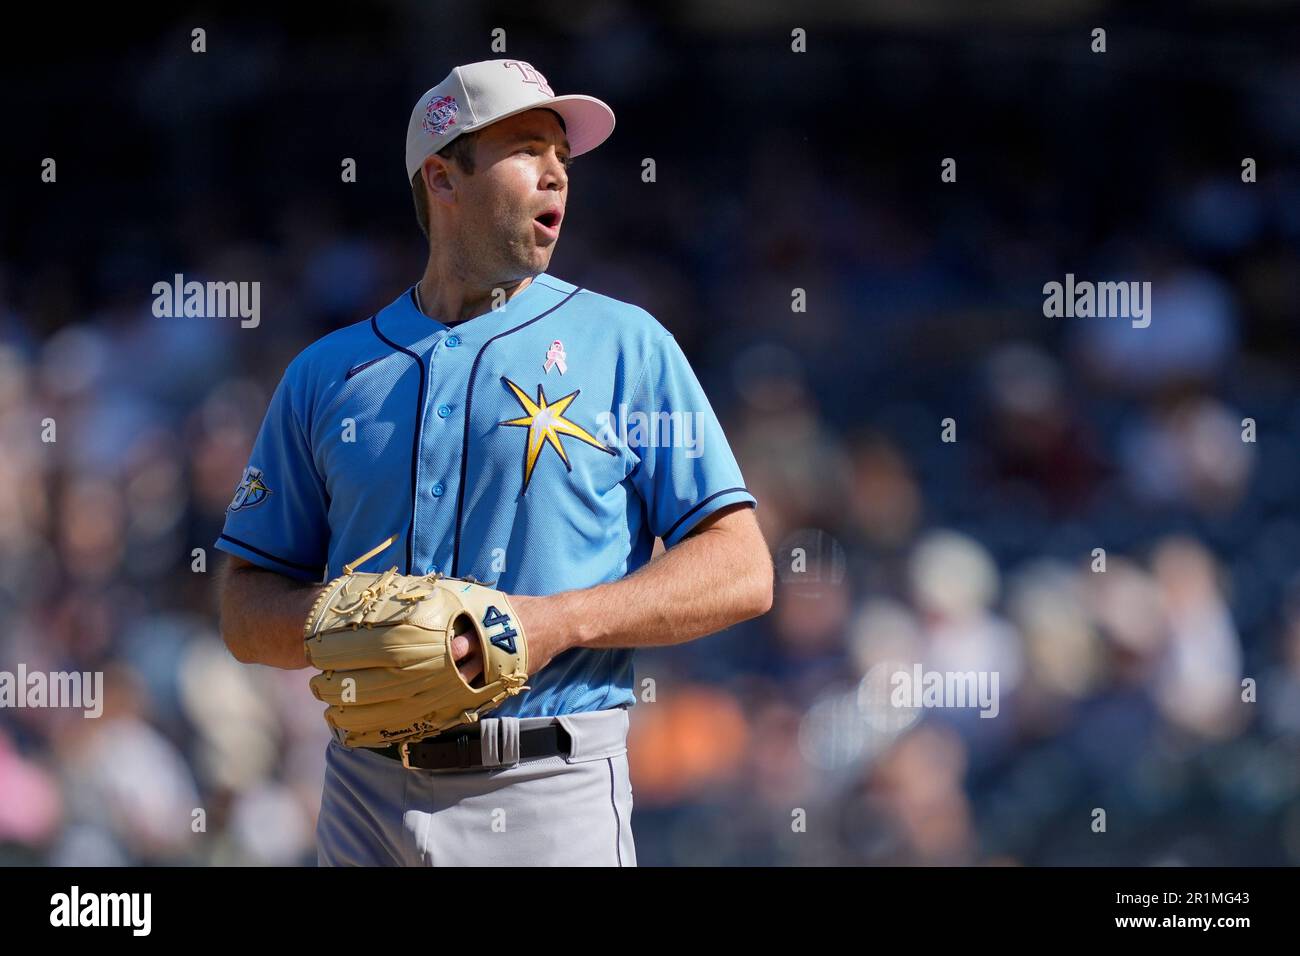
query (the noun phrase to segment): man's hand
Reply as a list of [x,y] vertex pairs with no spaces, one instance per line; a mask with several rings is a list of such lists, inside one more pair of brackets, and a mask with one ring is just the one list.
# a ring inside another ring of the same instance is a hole
[[[454,638],[451,645],[453,657],[462,676],[470,687],[479,686],[475,683],[482,677],[483,663],[481,648],[477,642],[465,636],[459,636]],[[529,648],[531,656],[532,642],[529,640]]]
[[[553,626],[556,621],[564,621],[556,606],[556,598],[512,595],[508,598],[519,620],[520,628],[526,636],[529,676],[535,675],[559,653],[567,648],[563,627]],[[461,674],[472,688],[481,677],[483,665],[481,649],[477,642],[466,636],[457,636],[451,643],[453,657]]]

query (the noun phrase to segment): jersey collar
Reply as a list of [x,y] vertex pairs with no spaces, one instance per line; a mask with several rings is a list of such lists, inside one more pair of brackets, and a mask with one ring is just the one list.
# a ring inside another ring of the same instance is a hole
[[575,289],[573,285],[540,272],[524,289],[509,300],[500,308],[458,323],[450,327],[421,313],[415,305],[414,284],[375,316],[375,322],[383,336],[404,348],[420,351],[426,350],[439,340],[453,333],[465,344],[473,346],[485,343],[489,338],[526,322],[560,302]]

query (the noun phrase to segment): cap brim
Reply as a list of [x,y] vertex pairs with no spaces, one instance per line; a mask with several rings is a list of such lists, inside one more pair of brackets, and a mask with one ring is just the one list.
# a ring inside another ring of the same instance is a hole
[[535,109],[552,109],[563,118],[571,156],[575,157],[591,150],[603,143],[613,131],[615,123],[614,113],[608,105],[597,98],[581,94],[570,94],[532,103],[494,118],[491,122],[468,128],[464,132],[475,131],[515,115]]
[[534,108],[552,108],[563,117],[570,148],[570,155],[575,157],[596,148],[610,136],[615,126],[615,118],[612,109],[600,99],[582,94],[558,96],[547,103],[537,104]]

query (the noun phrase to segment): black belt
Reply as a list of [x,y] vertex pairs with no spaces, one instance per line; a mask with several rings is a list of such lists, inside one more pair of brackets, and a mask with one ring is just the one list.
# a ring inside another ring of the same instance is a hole
[[[469,730],[448,732],[413,743],[394,744],[384,748],[366,748],[377,754],[399,761],[408,769],[424,769],[428,770],[483,767],[480,728]],[[521,730],[519,734],[519,760],[570,754],[571,737],[561,725],[556,723],[544,727]]]

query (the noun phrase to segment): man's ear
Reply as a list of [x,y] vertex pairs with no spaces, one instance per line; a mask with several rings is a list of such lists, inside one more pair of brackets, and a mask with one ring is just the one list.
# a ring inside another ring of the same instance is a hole
[[427,195],[434,201],[450,204],[454,201],[456,184],[451,162],[434,153],[423,161],[421,171]]

